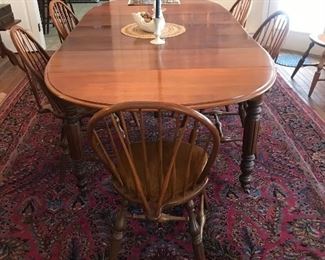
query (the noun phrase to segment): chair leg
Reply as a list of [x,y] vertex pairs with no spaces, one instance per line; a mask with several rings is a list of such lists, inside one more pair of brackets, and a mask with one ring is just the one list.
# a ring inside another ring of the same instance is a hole
[[325,52],[323,52],[321,59],[317,67],[317,71],[315,72],[311,85],[308,95],[309,98],[312,94],[320,77],[322,69],[323,69],[325,61]]
[[123,233],[126,227],[127,222],[126,218],[127,212],[127,203],[128,202],[124,201],[121,206],[121,207],[116,215],[115,223],[114,225],[113,238],[111,244],[110,256],[109,259],[113,260],[118,259],[118,254],[120,250],[123,237]]
[[203,190],[204,204],[204,208],[208,210],[209,210],[210,206],[209,208],[209,199],[205,189]]
[[321,75],[320,71],[317,70],[314,75],[311,85],[308,95],[309,98],[312,94],[313,92],[313,91],[315,88],[318,81],[320,77],[320,73]]
[[241,102],[243,103],[239,103],[238,108],[238,112],[241,120],[242,128],[244,125],[244,123],[246,115],[246,106],[245,108],[246,102]]
[[197,222],[193,200],[192,200],[188,202],[187,207],[188,212],[189,216],[189,221],[190,231],[192,238],[192,243],[195,259],[200,260],[206,260],[205,255],[204,248],[202,240],[201,228],[198,222]]
[[302,57],[299,61],[291,76],[292,80],[293,78],[298,71],[303,65],[305,60],[309,54],[310,50],[312,49],[315,44],[314,42],[311,42],[308,48],[305,53],[304,53]]
[[213,114],[215,121],[215,125],[220,135],[221,140],[224,140],[224,136],[222,128],[222,124],[217,113],[215,113]]

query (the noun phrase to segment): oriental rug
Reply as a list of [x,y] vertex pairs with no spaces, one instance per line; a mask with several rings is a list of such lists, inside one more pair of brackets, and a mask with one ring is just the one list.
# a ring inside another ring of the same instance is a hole
[[[325,145],[324,122],[299,99],[279,75],[275,85],[265,96],[254,178],[253,183],[254,187],[249,195],[244,193],[238,181],[241,152],[241,145],[237,143],[222,144],[217,160],[212,169],[208,192],[210,206],[204,231],[204,245],[208,259],[325,259],[325,207],[324,203],[325,163]],[[1,108],[0,119],[0,259],[107,259],[110,243],[113,219],[120,199],[110,185],[110,177],[101,164],[93,161],[83,163],[83,169],[87,174],[87,201],[84,207],[73,204],[78,192],[71,162],[68,155],[64,154],[59,145],[61,122],[49,114],[36,114],[36,105],[25,83],[8,97]],[[129,221],[119,259],[194,259],[187,225],[182,222],[173,222],[162,224],[140,221]],[[175,209],[176,214],[180,213],[184,210],[180,207]],[[90,153],[91,150],[85,141],[85,150]]]

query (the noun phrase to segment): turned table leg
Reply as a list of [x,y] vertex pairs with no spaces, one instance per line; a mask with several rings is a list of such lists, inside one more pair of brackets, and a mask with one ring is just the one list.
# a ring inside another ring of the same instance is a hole
[[251,175],[254,169],[255,163],[255,158],[256,148],[258,136],[261,113],[262,95],[251,100],[247,101],[246,115],[244,125],[243,145],[242,150],[242,159],[240,167],[242,172],[239,178],[242,186],[247,193],[251,192],[250,191]]
[[65,104],[64,108],[66,115],[66,119],[64,120],[63,131],[64,135],[67,140],[69,151],[70,156],[73,162],[73,173],[77,180],[77,185],[79,189],[79,194],[75,202],[76,203],[81,202],[79,203],[84,204],[86,199],[86,187],[87,183],[86,178],[86,173],[84,169],[84,163],[82,151],[81,133],[80,124],[80,118],[77,112],[77,108],[74,106],[69,104]]

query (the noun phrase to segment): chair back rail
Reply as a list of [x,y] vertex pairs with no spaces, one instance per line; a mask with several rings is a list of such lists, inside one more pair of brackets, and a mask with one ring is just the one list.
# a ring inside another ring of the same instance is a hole
[[125,102],[102,110],[96,113],[89,122],[88,134],[94,149],[111,173],[115,188],[128,200],[141,204],[147,217],[157,221],[162,215],[162,209],[166,206],[178,205],[186,202],[203,190],[208,180],[208,172],[215,159],[220,141],[218,131],[210,120],[198,112],[180,105],[157,102]]
[[230,9],[229,11],[242,26],[245,27],[246,22],[252,6],[252,0],[237,0],[234,4]]
[[253,37],[270,55],[275,61],[278,56],[281,47],[288,33],[289,29],[289,18],[287,14],[282,11],[277,11],[268,17],[261,25],[257,30],[253,36]]
[[49,5],[49,13],[53,23],[57,30],[60,38],[61,42],[63,42],[69,34],[76,26],[79,22],[78,18],[76,17],[74,13],[69,7],[69,6],[62,1],[60,0],[52,0]]

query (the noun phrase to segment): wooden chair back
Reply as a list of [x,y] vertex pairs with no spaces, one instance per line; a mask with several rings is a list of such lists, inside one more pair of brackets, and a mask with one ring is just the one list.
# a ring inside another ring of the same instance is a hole
[[76,26],[79,22],[78,18],[77,18],[67,4],[60,0],[51,0],[50,4],[49,5],[49,13],[52,21],[58,32],[61,42],[63,42],[69,34]]
[[237,0],[234,4],[229,11],[242,26],[245,27],[246,22],[252,6],[252,0]]
[[100,111],[91,118],[88,128],[88,133],[92,146],[111,173],[113,185],[123,197],[142,206],[146,217],[152,220],[159,220],[162,215],[162,208],[185,203],[201,192],[208,180],[208,172],[215,159],[220,141],[218,131],[212,122],[197,111],[175,104],[156,102],[128,102],[118,104]]
[[[57,99],[48,89],[44,81],[44,74],[45,68],[50,58],[46,51],[40,45],[33,37],[22,28],[16,25],[10,29],[10,35],[14,45],[20,57],[25,72],[28,78],[39,109],[39,112],[52,112],[61,118],[62,115],[62,110]],[[48,98],[48,103],[43,102],[44,95]]]
[[282,11],[277,11],[268,17],[262,24],[255,33],[253,37],[270,55],[275,61],[278,56],[281,47],[288,33],[289,29],[289,18],[287,14]]

